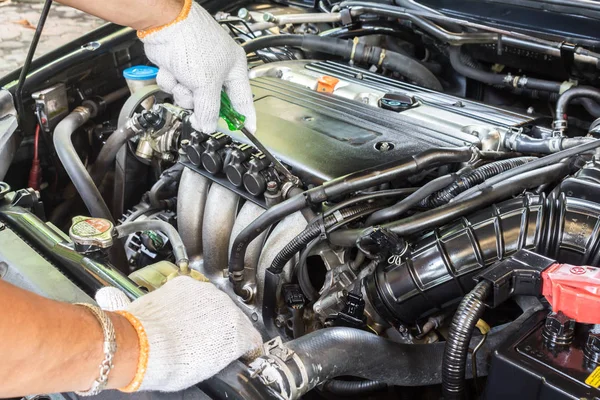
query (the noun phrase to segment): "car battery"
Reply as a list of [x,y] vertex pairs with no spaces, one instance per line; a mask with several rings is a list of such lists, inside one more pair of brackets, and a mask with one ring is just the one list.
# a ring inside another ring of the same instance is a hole
[[[550,321],[548,311],[541,311],[532,316],[513,337],[509,339],[493,353],[484,399],[489,400],[511,399],[534,400],[592,399],[600,400],[600,363],[600,348],[594,347],[600,340],[600,330],[598,325],[576,323],[562,314],[563,321],[559,319]],[[554,340],[547,327],[556,324],[556,331],[564,335],[558,340]]]

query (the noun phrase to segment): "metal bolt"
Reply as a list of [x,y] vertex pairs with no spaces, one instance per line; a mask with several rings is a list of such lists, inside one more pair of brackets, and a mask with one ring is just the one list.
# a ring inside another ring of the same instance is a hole
[[276,327],[280,328],[284,326],[285,322],[285,317],[282,315],[278,315],[275,321],[275,323]]
[[552,344],[567,345],[571,343],[573,338],[576,324],[575,320],[568,317],[563,313],[559,311],[558,313],[550,313],[546,319],[544,328],[542,334],[545,339]]
[[530,115],[535,113],[535,111],[534,107],[530,106],[531,107],[528,107],[526,111],[528,115],[529,114]]
[[186,139],[185,139],[181,141],[181,145],[182,147],[186,147],[190,145],[190,140]]
[[248,21],[250,18],[250,14],[247,8],[241,8],[238,12],[238,17],[244,20]]
[[257,322],[259,317],[258,318],[258,314],[257,313],[253,313],[251,316],[252,321]]
[[588,337],[584,351],[585,357],[589,360],[595,363],[600,364],[600,329],[594,332],[594,330],[590,332]]
[[274,15],[270,13],[267,13],[263,14],[263,20],[266,22],[275,22],[276,19]]
[[273,181],[269,181],[267,184],[267,191],[271,193],[275,193],[277,191],[278,187],[278,186],[277,182]]

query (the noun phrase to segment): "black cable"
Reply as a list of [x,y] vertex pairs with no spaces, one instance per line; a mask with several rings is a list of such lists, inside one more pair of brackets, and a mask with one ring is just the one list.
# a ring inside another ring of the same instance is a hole
[[488,179],[481,184],[474,187],[460,194],[453,199],[454,202],[462,199],[467,199],[476,193],[486,191],[496,184],[519,174],[535,170],[539,168],[554,164],[563,159],[572,157],[600,147],[600,139],[598,139],[575,147],[551,154],[507,171],[492,177]]
[[[421,232],[424,230],[440,226],[479,209],[517,194],[527,189],[535,187],[550,181],[555,181],[569,172],[570,166],[566,161],[561,163],[554,164],[507,179],[493,186],[492,190],[481,191],[475,197],[451,203],[435,209],[423,212],[407,218],[381,225],[380,228],[389,230],[400,236],[406,236]],[[329,237],[331,244],[348,247],[361,243],[362,239],[368,237],[372,231],[373,227],[365,229],[354,229],[336,232],[332,233]]]
[[443,398],[446,400],[462,400],[465,389],[466,364],[471,337],[478,321],[481,317],[485,309],[484,301],[490,293],[492,285],[491,282],[483,281],[478,284],[471,292],[464,297],[457,310],[452,321],[446,342],[442,367],[442,382]]

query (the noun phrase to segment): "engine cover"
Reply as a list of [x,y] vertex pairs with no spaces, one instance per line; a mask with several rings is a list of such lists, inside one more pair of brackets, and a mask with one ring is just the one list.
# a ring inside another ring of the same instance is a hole
[[[503,133],[535,122],[534,117],[516,113],[436,92],[377,75],[364,70],[330,62],[293,61],[267,64],[253,69],[251,83],[254,95],[258,121],[256,136],[278,159],[289,166],[294,174],[301,178],[305,185],[318,185],[335,178],[415,154],[431,148],[472,145],[489,150],[499,150]],[[267,178],[256,177],[256,189],[244,191],[241,183],[243,175],[260,167],[247,165],[252,156],[232,156],[227,149],[239,148],[238,154],[254,152],[247,147],[252,143],[240,132],[231,132],[223,122],[219,127],[221,132],[196,145],[196,162],[188,162],[188,166],[250,199],[259,203]],[[228,165],[233,179],[229,178]]]

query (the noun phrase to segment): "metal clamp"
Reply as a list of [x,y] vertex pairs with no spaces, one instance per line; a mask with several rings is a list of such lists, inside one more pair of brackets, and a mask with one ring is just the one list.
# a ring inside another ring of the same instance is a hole
[[[263,345],[265,355],[257,359],[250,364],[251,378],[259,379],[263,384],[267,386],[283,399],[288,400],[293,400],[297,399],[309,390],[309,381],[307,371],[299,356],[292,350],[283,344],[281,337],[276,337]],[[299,373],[300,382],[296,384]]]
[[360,40],[359,37],[355,37],[353,40],[353,45],[350,57],[350,62],[349,60],[350,65],[354,65],[354,60],[356,53],[357,47],[359,43]]
[[382,49],[382,50],[380,54],[379,61],[377,65],[377,66],[379,69],[382,65],[387,55],[386,50],[387,49]]

